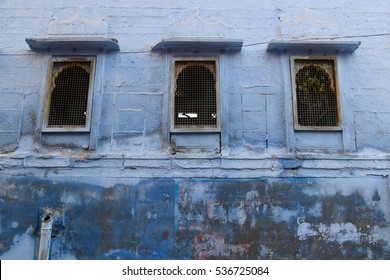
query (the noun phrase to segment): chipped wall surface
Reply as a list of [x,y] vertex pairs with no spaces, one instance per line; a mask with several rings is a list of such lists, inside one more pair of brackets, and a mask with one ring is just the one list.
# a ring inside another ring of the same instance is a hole
[[294,179],[256,179],[246,180],[224,179],[122,179],[106,178],[94,181],[86,178],[41,178],[25,176],[21,177],[3,177],[1,181],[1,259],[18,258],[30,259],[36,257],[39,240],[40,214],[38,210],[49,205],[62,210],[63,216],[52,239],[51,259],[273,259],[390,259],[390,201],[387,178],[350,178],[328,179],[316,178]]
[[[45,209],[58,209],[62,215],[53,224],[50,259],[390,259],[390,192],[388,175],[390,171],[390,80],[390,37],[388,33],[390,1],[332,0],[324,2],[280,0],[214,1],[189,0],[115,1],[52,1],[2,0],[0,6],[0,176],[0,259],[37,259],[39,247],[41,220]],[[336,58],[342,120],[342,131],[294,131],[289,58],[293,55],[331,56]],[[220,131],[207,134],[170,134],[170,122],[173,60],[178,57],[217,58],[218,71]],[[96,57],[90,132],[42,132],[49,61],[54,56],[78,57],[83,56]],[[116,38],[121,51],[102,53],[73,53],[33,52],[25,42],[26,38],[70,38]],[[272,40],[317,41],[335,42],[361,41],[356,52],[305,51],[266,52],[267,43]],[[150,51],[155,44],[167,38],[180,40],[187,38],[203,41],[243,40],[243,48],[236,53],[217,50],[189,50]],[[171,139],[177,139],[184,148],[176,150]]]

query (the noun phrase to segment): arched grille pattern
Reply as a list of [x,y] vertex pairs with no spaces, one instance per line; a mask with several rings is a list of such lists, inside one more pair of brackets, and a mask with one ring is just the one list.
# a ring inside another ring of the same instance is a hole
[[174,99],[174,128],[217,128],[217,99],[216,78],[215,61],[176,61],[175,67],[176,68]]
[[336,127],[340,125],[338,98],[335,81],[334,68],[334,60],[295,60],[295,70],[296,68],[295,78],[296,110],[298,125],[308,127]]
[[50,95],[50,102],[48,111],[47,126],[48,128],[77,127],[86,127],[88,108],[88,103],[90,88],[90,62],[54,62],[53,67],[53,74]]

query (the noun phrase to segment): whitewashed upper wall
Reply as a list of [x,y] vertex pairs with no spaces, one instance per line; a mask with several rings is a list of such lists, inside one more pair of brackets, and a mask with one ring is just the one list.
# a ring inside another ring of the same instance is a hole
[[[275,0],[271,1],[206,1],[202,0],[166,1],[98,1],[55,1],[1,0],[0,5],[0,137],[0,152],[5,153],[53,152],[65,147],[87,148],[91,143],[82,137],[71,135],[48,136],[40,133],[48,59],[49,55],[33,53],[24,40],[28,37],[41,38],[75,36],[112,37],[118,39],[121,51],[99,56],[100,66],[97,72],[99,83],[93,96],[98,100],[95,104],[92,135],[97,153],[166,154],[169,121],[170,65],[171,54],[151,52],[151,47],[165,37],[187,37],[244,39],[243,50],[236,54],[220,54],[223,64],[222,107],[222,154],[240,155],[245,151],[255,154],[284,154],[290,151],[317,152],[358,152],[375,151],[388,153],[390,149],[390,40],[390,1],[365,1],[308,1]],[[361,41],[361,45],[355,53],[338,55],[339,77],[345,128],[341,135],[318,134],[305,135],[292,131],[290,95],[288,55],[281,55],[266,52],[266,42],[273,40],[348,40]]]

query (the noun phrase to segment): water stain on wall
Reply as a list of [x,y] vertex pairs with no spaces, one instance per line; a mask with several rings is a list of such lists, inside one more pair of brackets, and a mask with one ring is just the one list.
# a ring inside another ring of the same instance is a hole
[[[261,179],[255,180],[213,179],[143,179],[131,180],[116,178],[102,180],[100,184],[89,184],[79,178],[39,179],[35,177],[3,177],[0,182],[1,216],[1,258],[23,257],[27,259],[35,258],[39,236],[40,213],[44,207],[51,206],[63,212],[63,228],[53,239],[51,258],[58,259],[264,259],[390,259],[390,216],[387,210],[390,204],[386,180],[373,179],[337,179],[337,184],[331,179]],[[365,184],[372,184],[374,180],[378,184],[369,191],[365,189]],[[28,250],[20,251],[21,241]]]

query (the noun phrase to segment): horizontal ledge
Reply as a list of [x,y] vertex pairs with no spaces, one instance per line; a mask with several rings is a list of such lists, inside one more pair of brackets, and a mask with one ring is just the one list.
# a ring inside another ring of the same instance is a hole
[[103,53],[108,52],[119,51],[119,46],[117,40],[113,38],[91,37],[55,37],[51,38],[26,38],[25,41],[29,46],[31,50],[36,52],[43,53],[51,52],[68,53]]
[[296,40],[292,41],[280,40],[281,41],[273,40],[268,43],[267,47],[267,51],[272,52],[270,51],[283,52],[289,51],[304,52],[320,52],[337,53],[348,52],[352,53],[360,46],[361,42],[359,41],[300,41]]
[[243,40],[239,39],[221,39],[199,38],[170,38],[162,40],[152,47],[152,51],[191,51],[195,52],[200,51],[211,51],[234,52],[240,52],[243,44]]

